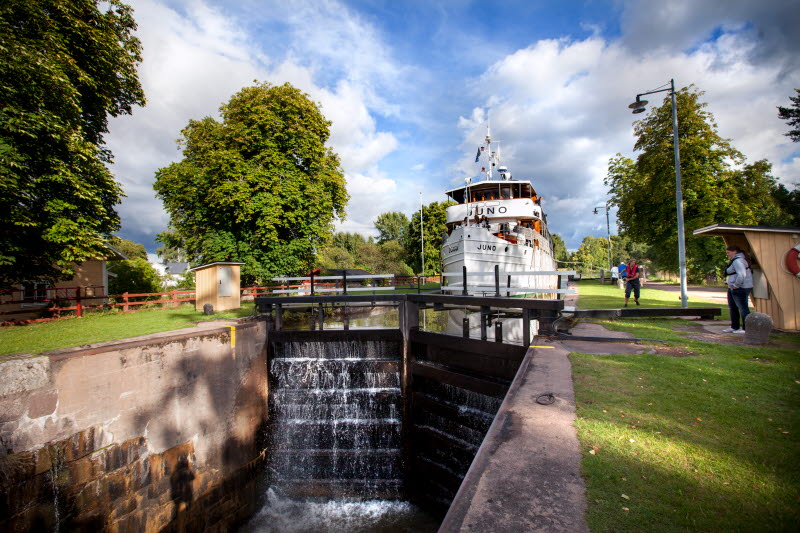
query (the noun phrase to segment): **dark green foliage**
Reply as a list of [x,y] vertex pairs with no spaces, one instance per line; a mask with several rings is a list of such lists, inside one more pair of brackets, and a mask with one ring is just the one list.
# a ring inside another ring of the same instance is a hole
[[796,96],[789,98],[793,105],[790,107],[778,107],[779,114],[779,118],[786,121],[792,128],[786,135],[791,138],[793,142],[800,142],[800,89],[795,89]]
[[158,236],[162,243],[185,252],[189,262],[199,264],[215,261],[242,261],[242,284],[262,283],[277,275],[295,275],[307,272],[313,264],[316,251],[332,235],[332,223],[335,217],[343,218],[348,195],[338,157],[325,144],[329,137],[329,123],[308,96],[290,85],[275,86],[265,83],[243,89],[221,107],[222,123],[209,117],[191,121],[182,133],[183,159],[157,171],[155,189],[171,218],[169,232]]
[[[723,242],[718,239],[692,236],[694,230],[717,223],[745,225],[778,224],[787,218],[775,197],[778,187],[776,178],[771,175],[771,166],[765,159],[736,169],[734,165],[744,164],[744,156],[718,135],[714,119],[700,99],[703,93],[689,86],[678,92],[677,97],[687,268],[689,281],[701,281],[724,264]],[[635,163],[619,154],[610,160],[606,183],[610,188],[613,204],[618,206],[619,226],[631,240],[648,245],[648,255],[657,269],[676,272],[678,268],[674,157],[670,98],[666,98],[661,105],[652,109],[645,118],[635,123],[636,142],[635,149],[641,151]]]
[[101,12],[95,0],[4,0],[0,5],[0,213],[0,286],[26,279],[68,279],[74,274],[73,263],[106,256],[105,237],[119,228],[119,218],[114,208],[123,193],[106,166],[111,160],[111,153],[102,147],[108,117],[131,113],[133,106],[144,104],[144,95],[137,77],[136,66],[141,60],[141,45],[132,32],[137,28],[130,7],[116,0],[105,1]]
[[564,242],[560,235],[556,234],[551,234],[552,239],[554,244],[554,248],[555,260],[558,262],[562,262],[569,261],[569,254],[567,250]]
[[[456,204],[448,200],[447,202],[433,202],[423,207],[423,227],[424,235],[425,275],[433,275],[441,272],[440,254],[443,235],[446,231],[446,207]],[[420,212],[416,211],[413,216],[408,227],[405,248],[409,255],[405,260],[415,272],[421,273],[422,267],[421,255],[422,243],[420,236]]]
[[375,221],[375,226],[379,233],[378,242],[383,243],[389,241],[394,241],[403,242],[406,233],[408,229],[409,221],[406,215],[401,212],[386,212],[378,216]]
[[130,260],[138,258],[148,260],[146,250],[144,245],[125,239],[115,236],[114,236],[109,239],[109,243],[115,248],[126,256]]
[[161,292],[161,280],[158,273],[147,260],[140,257],[133,258],[135,259],[120,261],[113,261],[108,263],[108,271],[116,276],[109,276],[109,293],[113,295],[118,295],[127,292],[133,294]]

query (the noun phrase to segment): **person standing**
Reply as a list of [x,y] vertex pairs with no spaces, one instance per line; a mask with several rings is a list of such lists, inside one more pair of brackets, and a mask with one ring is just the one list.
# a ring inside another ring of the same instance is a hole
[[731,326],[722,331],[726,333],[745,334],[745,320],[749,312],[749,297],[753,287],[753,281],[749,258],[737,245],[731,245],[726,248],[726,253],[730,261],[725,270],[728,288],[727,295],[728,303],[731,319]]
[[639,301],[641,284],[640,280],[641,270],[635,259],[630,259],[627,264],[625,278],[626,278],[625,301],[624,307],[627,307],[631,292],[633,292],[636,305],[641,305]]
[[626,271],[627,267],[623,260],[617,268],[619,277],[618,281],[618,285],[619,289],[624,289],[625,285]]

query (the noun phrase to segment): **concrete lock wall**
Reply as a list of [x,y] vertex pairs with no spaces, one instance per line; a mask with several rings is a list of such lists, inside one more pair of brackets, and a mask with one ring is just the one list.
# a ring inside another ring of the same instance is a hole
[[133,531],[225,531],[253,514],[257,502],[256,479],[264,459],[262,436],[267,417],[266,329],[263,321],[190,333],[158,334],[139,339],[53,352],[39,356],[18,356],[0,360],[0,531],[82,530]]

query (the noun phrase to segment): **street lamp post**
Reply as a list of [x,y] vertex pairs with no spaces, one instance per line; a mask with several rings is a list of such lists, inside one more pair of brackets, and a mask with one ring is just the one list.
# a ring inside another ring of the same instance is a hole
[[634,114],[643,113],[648,102],[640,99],[641,96],[668,91],[671,96],[671,105],[673,130],[674,160],[676,187],[676,202],[678,233],[678,248],[681,294],[681,304],[682,308],[688,307],[687,285],[683,207],[678,129],[676,97],[674,79],[671,79],[668,87],[637,94],[635,102],[629,105]]
[[421,248],[422,272],[423,286],[425,279],[425,265],[424,242],[424,237],[423,214],[422,191],[419,192],[420,198],[420,226]]
[[598,214],[598,209],[604,209],[605,211],[607,222],[608,248],[609,270],[609,275],[611,275],[610,272],[613,268],[612,255],[612,249],[610,237],[610,224],[608,204],[607,202],[605,206],[596,206],[593,211],[594,214]]

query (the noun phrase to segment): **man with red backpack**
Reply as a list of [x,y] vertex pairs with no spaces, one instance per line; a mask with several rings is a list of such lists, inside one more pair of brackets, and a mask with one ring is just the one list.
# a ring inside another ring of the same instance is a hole
[[639,301],[641,284],[640,277],[641,279],[641,268],[633,258],[627,262],[626,273],[625,302],[624,307],[627,307],[631,292],[633,292],[636,305],[641,305]]

